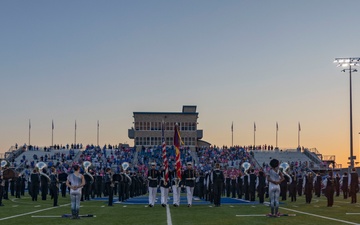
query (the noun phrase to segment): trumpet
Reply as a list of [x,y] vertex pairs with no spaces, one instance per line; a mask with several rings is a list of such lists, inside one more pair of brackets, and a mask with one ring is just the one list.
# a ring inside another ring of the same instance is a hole
[[90,161],[84,161],[83,164],[83,166],[85,174],[87,174],[91,179],[91,183],[90,183],[91,185],[94,181],[94,178],[88,171],[92,164]]
[[47,178],[49,183],[51,179],[50,178],[47,174],[43,173],[43,168],[44,170],[47,166],[46,163],[42,162],[38,162],[35,167],[38,168],[39,172],[39,174]]

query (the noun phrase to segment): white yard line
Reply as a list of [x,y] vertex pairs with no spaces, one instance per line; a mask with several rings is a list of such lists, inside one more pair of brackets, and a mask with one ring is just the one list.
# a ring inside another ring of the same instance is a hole
[[[2,218],[0,218],[0,221],[14,218],[23,216],[32,214],[40,212],[49,210],[59,208],[57,207],[49,207],[51,208],[47,208],[43,209],[30,212],[16,215],[8,217]],[[70,204],[61,205],[61,207],[63,206],[67,206],[71,204],[69,203]]]
[[281,207],[279,207],[279,208],[294,212],[298,213],[312,216],[321,218],[330,220],[339,222],[349,224],[355,225],[359,225],[360,224],[348,221],[337,219],[329,217],[318,215],[310,213],[300,211],[292,209]]
[[167,219],[167,225],[172,225],[171,215],[169,206],[167,203],[166,207]]

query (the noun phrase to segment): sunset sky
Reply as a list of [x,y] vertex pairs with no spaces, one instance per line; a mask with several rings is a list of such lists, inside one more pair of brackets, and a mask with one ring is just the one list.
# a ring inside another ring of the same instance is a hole
[[[256,144],[275,145],[276,121],[279,125],[279,148],[297,148],[298,123],[301,122],[301,146],[318,149],[323,155],[336,155],[337,162],[345,166],[349,155],[349,73],[343,73],[333,62],[335,57],[360,57],[360,32],[358,28],[360,1],[352,0],[341,2],[333,0],[301,1],[276,0],[272,1],[214,1],[210,0],[184,1],[69,1],[27,1],[1,0],[0,5],[0,114],[0,152],[6,152],[12,145],[28,143],[28,125],[31,118],[31,144],[42,146],[51,145],[51,124],[54,119],[54,144],[65,144],[74,142],[74,124],[77,120],[77,142],[85,144],[96,144],[96,125],[100,120],[100,144],[134,143],[127,136],[127,130],[133,126],[133,112],[180,112],[183,105],[196,105],[199,116],[198,129],[204,129],[204,140],[216,145],[231,145],[231,123],[234,122],[234,145],[253,145],[253,124],[256,123]],[[354,153],[359,159],[360,105],[360,73],[353,73],[353,105]]]

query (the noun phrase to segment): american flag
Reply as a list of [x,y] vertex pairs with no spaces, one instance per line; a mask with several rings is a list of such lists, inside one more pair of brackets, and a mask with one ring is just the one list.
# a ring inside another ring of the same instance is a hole
[[168,183],[169,177],[168,165],[168,161],[166,153],[166,145],[164,131],[164,122],[162,122],[162,154],[164,167],[165,173],[165,182]]

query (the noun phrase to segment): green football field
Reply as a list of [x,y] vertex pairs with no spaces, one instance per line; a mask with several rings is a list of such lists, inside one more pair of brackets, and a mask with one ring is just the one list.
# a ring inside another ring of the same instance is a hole
[[264,216],[271,210],[268,206],[260,204],[224,204],[220,207],[213,207],[209,204],[193,205],[190,209],[185,205],[176,208],[171,205],[165,208],[160,205],[150,208],[145,204],[115,204],[110,208],[104,200],[94,201],[96,200],[81,202],[80,214],[91,214],[95,216],[91,218],[82,218],[78,220],[72,220],[69,218],[60,218],[61,215],[70,213],[70,200],[68,194],[66,198],[59,197],[59,203],[60,207],[52,207],[52,200],[32,202],[28,194],[20,199],[16,199],[12,197],[8,200],[3,200],[4,207],[0,207],[0,225],[17,225],[21,224],[30,225],[39,225],[43,224],[50,225],[73,224],[104,224],[108,225],[113,224],[173,224],[175,225],[186,224],[264,224],[268,225],[275,224],[324,224],[328,225],[337,224],[360,224],[360,204],[350,204],[350,199],[345,200],[341,197],[335,197],[334,207],[326,207],[326,197],[314,198],[310,205],[305,203],[304,197],[298,197],[297,202],[293,203],[288,200],[283,202],[280,207],[280,212],[288,214],[296,214],[296,216],[285,216],[278,218],[271,218]]

